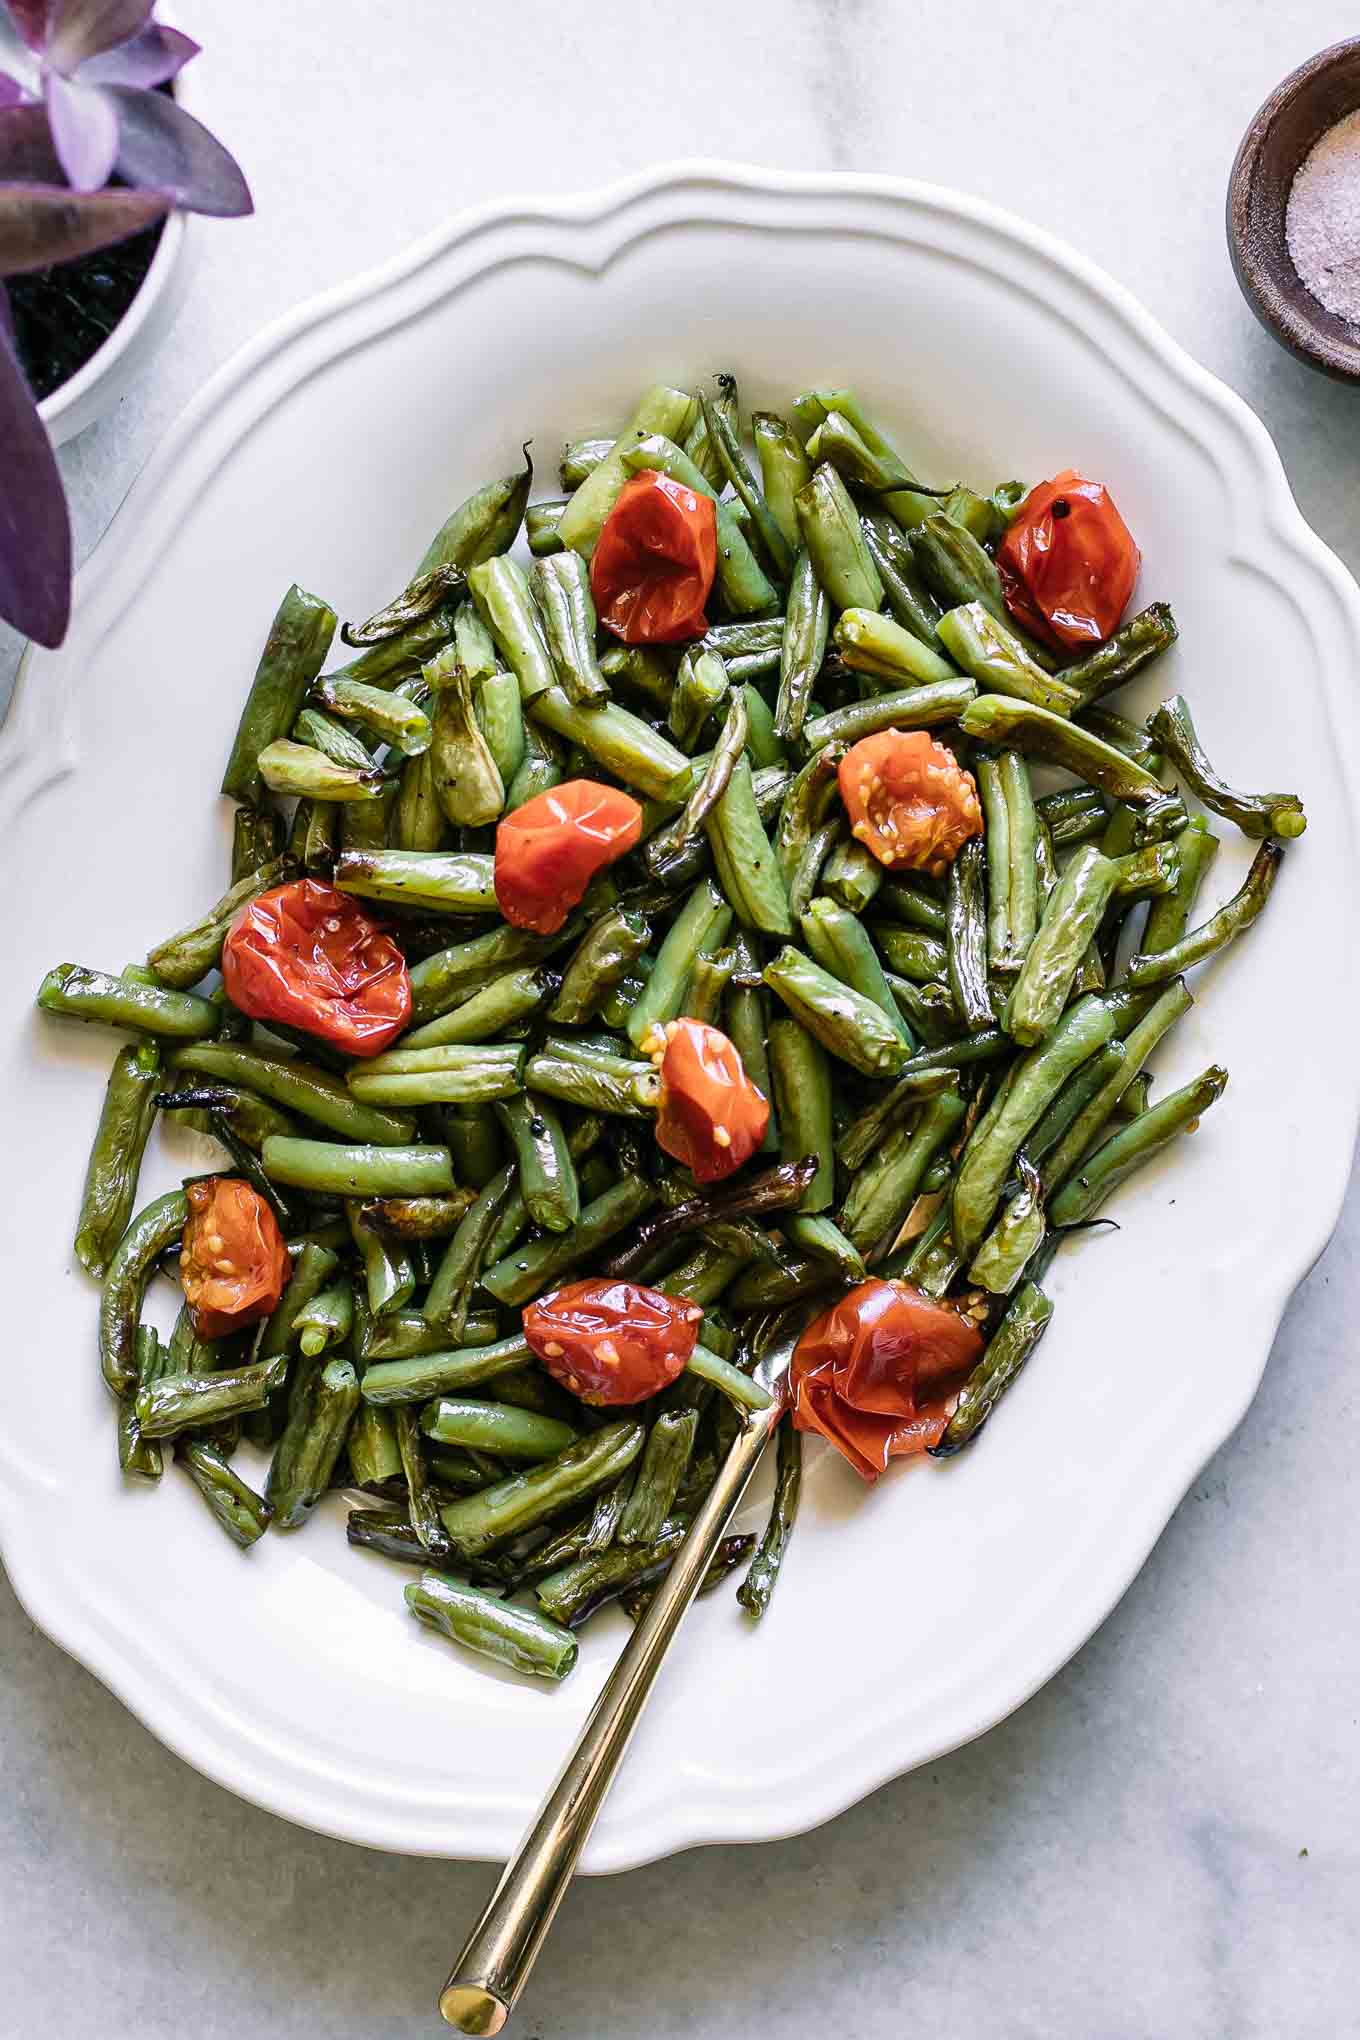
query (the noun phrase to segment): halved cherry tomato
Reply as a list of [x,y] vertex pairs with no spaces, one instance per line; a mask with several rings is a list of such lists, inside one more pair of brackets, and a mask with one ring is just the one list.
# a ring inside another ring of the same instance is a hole
[[666,1025],[664,1051],[659,1050],[660,1095],[656,1123],[656,1139],[661,1148],[688,1166],[699,1183],[713,1182],[736,1172],[759,1147],[769,1122],[769,1100],[747,1076],[738,1050],[724,1032],[693,1019],[682,1019]]
[[1022,502],[995,555],[1007,606],[1021,624],[1054,648],[1088,651],[1115,631],[1132,592],[1141,558],[1130,532],[1104,487],[1069,469],[1034,488]]
[[930,1300],[904,1282],[872,1279],[853,1288],[809,1326],[796,1346],[791,1367],[795,1427],[825,1435],[867,1482],[877,1479],[892,1458],[920,1452],[939,1442],[948,1423],[950,1402],[983,1352],[982,1334],[953,1307]]
[[235,1177],[215,1177],[190,1183],[185,1190],[191,1211],[183,1233],[180,1260],[181,1283],[194,1328],[200,1337],[211,1340],[250,1324],[271,1313],[280,1301],[292,1269],[285,1240],[269,1205],[250,1185]]
[[531,799],[498,823],[494,869],[495,892],[503,917],[513,925],[546,934],[557,932],[598,871],[622,857],[639,840],[642,818],[640,803],[621,791],[587,779],[567,781]]
[[965,842],[982,831],[983,821],[975,783],[947,748],[922,731],[906,733],[891,728],[860,740],[845,754],[838,767],[839,787],[855,836],[883,865],[943,876]]
[[222,971],[227,997],[243,1012],[266,1023],[274,1019],[328,1041],[353,1057],[371,1056],[386,1048],[408,1023],[412,994],[405,960],[395,941],[349,896],[316,880],[304,879],[266,891],[238,913],[229,931],[223,948]]
[[551,1375],[580,1399],[592,1405],[629,1405],[644,1400],[679,1377],[694,1350],[704,1312],[697,1304],[622,1280],[597,1278],[576,1281],[525,1307],[522,1320],[525,1339]]
[[605,521],[591,561],[591,589],[601,622],[626,643],[674,643],[701,636],[707,628],[705,605],[713,584],[716,562],[716,518],[713,500],[656,471],[643,469],[625,484]]

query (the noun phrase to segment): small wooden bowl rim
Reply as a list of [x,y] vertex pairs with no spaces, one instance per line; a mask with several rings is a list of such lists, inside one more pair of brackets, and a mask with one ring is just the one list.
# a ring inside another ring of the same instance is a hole
[[1251,308],[1268,331],[1302,360],[1339,380],[1360,381],[1360,331],[1324,307],[1308,290],[1296,272],[1287,245],[1285,223],[1290,188],[1298,169],[1320,137],[1349,113],[1360,110],[1360,36],[1330,46],[1296,69],[1273,91],[1250,122],[1233,165],[1227,192],[1227,234],[1235,275]]

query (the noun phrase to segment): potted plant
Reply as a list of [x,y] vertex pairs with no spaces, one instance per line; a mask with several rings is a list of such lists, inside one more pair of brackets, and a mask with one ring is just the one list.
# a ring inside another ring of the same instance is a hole
[[48,396],[57,439],[87,422],[95,383],[125,362],[154,329],[177,251],[182,212],[237,216],[253,209],[245,179],[229,152],[176,102],[171,83],[199,48],[187,36],[154,20],[154,0],[0,0],[0,280],[0,361],[0,616],[45,646],[61,643],[70,613],[71,533],[61,479],[37,401]]

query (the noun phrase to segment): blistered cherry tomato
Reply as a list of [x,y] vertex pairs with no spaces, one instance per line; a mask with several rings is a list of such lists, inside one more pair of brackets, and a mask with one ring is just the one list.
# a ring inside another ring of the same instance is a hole
[[1057,649],[1089,651],[1115,631],[1132,592],[1140,563],[1139,549],[1105,488],[1070,469],[1035,487],[1024,500],[997,549],[996,560],[1008,609],[1029,631]]
[[546,935],[557,931],[583,896],[594,875],[626,853],[639,839],[643,814],[639,803],[624,792],[590,780],[569,780],[531,799],[498,823],[494,868],[495,892],[505,921]]
[[700,1306],[624,1280],[597,1278],[576,1281],[539,1299],[523,1311],[523,1332],[530,1347],[555,1379],[585,1402],[595,1405],[625,1405],[640,1402],[674,1381],[684,1369],[694,1349],[703,1315]]
[[412,1004],[406,961],[396,943],[350,896],[316,880],[304,879],[266,891],[237,914],[223,948],[222,971],[227,996],[243,1013],[267,1023],[273,1019],[324,1039],[353,1057],[371,1056],[386,1048],[407,1024]]
[[705,605],[712,587],[716,563],[716,518],[713,500],[656,471],[644,469],[625,484],[605,521],[591,561],[591,589],[601,622],[626,643],[674,643],[701,636],[707,628]]
[[271,1208],[252,1187],[237,1177],[215,1177],[190,1183],[185,1190],[191,1211],[182,1236],[180,1267],[181,1285],[196,1333],[211,1340],[248,1325],[271,1313],[280,1301],[292,1269],[287,1247]]
[[688,1017],[668,1024],[664,1030],[665,1048],[659,1051],[660,1094],[656,1122],[656,1139],[661,1148],[689,1167],[698,1182],[710,1183],[736,1172],[760,1146],[771,1114],[768,1099],[747,1076],[738,1050],[724,1032]]
[[808,1327],[796,1346],[791,1367],[795,1427],[824,1435],[868,1482],[877,1479],[892,1458],[923,1451],[940,1440],[948,1422],[950,1401],[980,1357],[985,1344],[979,1331],[953,1307],[930,1300],[904,1282],[872,1279],[853,1288]]
[[922,731],[906,733],[891,728],[858,741],[838,764],[839,786],[855,837],[885,866],[943,876],[965,842],[982,831],[982,815],[974,780],[947,748]]

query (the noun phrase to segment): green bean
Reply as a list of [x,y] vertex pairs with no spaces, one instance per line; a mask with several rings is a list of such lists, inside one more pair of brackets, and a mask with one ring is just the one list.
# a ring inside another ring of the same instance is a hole
[[352,1239],[364,1272],[368,1310],[374,1317],[400,1308],[409,1302],[417,1286],[416,1268],[410,1252],[399,1242],[391,1240],[363,1220],[363,1207],[354,1200],[347,1200],[345,1209]]
[[993,1226],[976,1251],[968,1271],[968,1280],[994,1295],[1009,1295],[1044,1241],[1046,1229],[1042,1189],[1038,1173],[1022,1152],[1016,1159],[1021,1185],[1004,1205]]
[[730,671],[733,667],[750,668],[742,674],[744,678],[756,677],[777,667],[783,631],[783,618],[748,619],[711,625],[699,642],[704,649],[719,652]]
[[559,948],[572,942],[580,931],[580,922],[569,921],[556,935],[545,937],[526,930],[502,926],[433,954],[411,968],[412,1019],[418,1028],[470,1000],[495,975],[519,964],[539,963]]
[[1106,709],[1085,708],[1077,711],[1077,718],[1082,728],[1090,731],[1115,750],[1137,763],[1154,776],[1160,775],[1165,761],[1144,726]]
[[754,412],[751,418],[752,435],[761,471],[764,496],[769,513],[778,526],[790,549],[796,551],[800,542],[795,498],[811,478],[812,468],[800,444],[783,419],[769,412]]
[[1041,1161],[1045,1188],[1061,1187],[1098,1141],[1118,1101],[1168,1029],[1192,1006],[1193,1000],[1182,979],[1176,979],[1129,1030],[1123,1042],[1124,1054],[1120,1065],[1108,1073],[1104,1082],[1085,1099],[1045,1160],[1042,1155],[1031,1155],[1032,1160]]
[[490,1105],[433,1107],[427,1115],[440,1128],[451,1151],[456,1178],[476,1191],[483,1189],[502,1163],[502,1146],[498,1126]]
[[1035,803],[1036,817],[1048,827],[1054,844],[1060,847],[1073,846],[1103,835],[1108,821],[1108,810],[1103,796],[1094,788],[1066,788],[1044,796]]
[[1059,1092],[1025,1142],[1024,1157],[1037,1167],[1042,1165],[1064,1137],[1079,1115],[1109,1080],[1123,1072],[1126,1083],[1128,1079],[1129,1051],[1124,1042],[1116,1037],[1078,1069]]
[[345,722],[355,722],[380,743],[390,744],[407,756],[419,756],[431,747],[431,722],[423,710],[402,695],[400,689],[382,689],[339,675],[327,675],[313,683],[312,700],[331,715]]
[[349,1337],[353,1321],[353,1284],[347,1275],[305,1302],[293,1318],[293,1330],[299,1337],[300,1348],[305,1358],[311,1359]]
[[375,802],[382,796],[384,781],[379,767],[360,768],[338,765],[317,748],[278,738],[259,753],[258,767],[265,784],[274,792],[325,802]]
[[930,1163],[955,1137],[967,1112],[966,1103],[956,1086],[928,1098],[914,1126],[900,1126],[888,1134],[875,1156],[854,1175],[839,1215],[842,1230],[871,1264],[891,1249],[920,1192],[920,1184]]
[[407,1146],[348,1144],[272,1135],[264,1143],[261,1157],[266,1173],[274,1180],[316,1193],[349,1198],[365,1196],[410,1195],[451,1191],[454,1187],[448,1148],[434,1145]]
[[720,654],[710,650],[686,651],[679,666],[668,712],[668,727],[682,750],[693,752],[710,717],[718,711],[728,694],[728,678],[725,664]]
[[1050,1217],[1055,1228],[1078,1224],[1092,1217],[1118,1185],[1149,1161],[1181,1133],[1194,1131],[1202,1114],[1216,1101],[1227,1084],[1227,1071],[1220,1066],[1211,1066],[1192,1082],[1173,1093],[1124,1126],[1082,1162],[1053,1200]]
[[271,1458],[264,1494],[278,1529],[293,1529],[303,1524],[329,1487],[359,1400],[358,1385],[353,1367],[345,1358],[319,1359],[307,1365],[291,1390],[287,1421]]
[[809,852],[827,822],[835,812],[838,799],[837,768],[840,752],[828,747],[817,752],[794,778],[783,800],[775,838],[775,851],[786,885],[791,887],[807,861]]
[[414,1128],[409,1115],[380,1111],[352,1099],[343,1080],[326,1071],[278,1054],[232,1044],[202,1042],[177,1049],[172,1059],[174,1070],[234,1082],[337,1133],[350,1135],[356,1140],[394,1146],[410,1141]]
[[506,790],[499,765],[477,719],[470,677],[454,645],[441,652],[422,671],[435,696],[430,755],[434,791],[444,817],[457,828],[478,828],[495,820],[506,806]]
[[724,996],[735,967],[735,952],[727,947],[711,957],[700,954],[693,966],[682,1003],[681,1015],[713,1027],[717,1025]]
[[979,696],[965,707],[958,720],[966,734],[986,743],[1009,748],[1071,771],[1116,798],[1143,809],[1165,801],[1166,793],[1154,776],[1091,732],[1045,709],[994,694]]
[[490,1452],[504,1460],[536,1463],[558,1454],[577,1439],[578,1433],[572,1426],[556,1419],[504,1403],[444,1394],[426,1406],[419,1420],[422,1432],[440,1444],[452,1444]]
[[620,1547],[650,1546],[657,1540],[672,1508],[693,1450],[699,1419],[697,1409],[663,1410],[650,1429],[631,1492],[618,1527],[617,1540]]
[[[774,715],[763,695],[756,686],[746,681],[740,690],[748,711],[748,750],[754,776],[757,772],[789,771],[788,754],[783,740],[775,728]],[[728,662],[729,677],[735,682],[738,676],[732,662]]]
[[236,1474],[222,1454],[206,1441],[183,1437],[177,1444],[175,1458],[207,1504],[217,1522],[240,1549],[247,1550],[264,1534],[273,1514],[270,1505]]
[[937,629],[942,610],[917,570],[910,539],[885,509],[861,511],[861,527],[867,547],[883,583],[887,605],[895,620],[932,651],[940,654],[944,649]]
[[842,611],[834,631],[835,645],[846,667],[876,679],[902,684],[952,683],[958,677],[949,661],[893,620],[871,609],[852,608]]
[[1096,933],[1119,876],[1117,863],[1092,846],[1083,846],[1073,857],[1047,902],[1042,919],[1017,980],[1006,1011],[1005,1024],[1015,1041],[1031,1047],[1051,1032],[1065,1006],[1082,959]]
[[1026,650],[1015,630],[999,619],[980,601],[971,601],[951,610],[940,619],[938,634],[953,659],[985,692],[1017,698],[1068,718],[1083,705],[1081,694],[1063,679],[1046,672]]
[[645,951],[650,939],[650,924],[643,915],[614,907],[599,917],[570,958],[547,1016],[559,1024],[578,1025],[595,1016]]
[[790,578],[795,548],[760,494],[732,423],[706,396],[700,396],[700,402],[710,441],[716,450],[721,467],[752,520],[763,550],[777,580],[787,584]]
[[705,841],[703,826],[726,790],[734,770],[745,749],[750,725],[750,715],[745,690],[732,694],[722,731],[681,812],[648,838],[641,855],[648,872],[662,884],[673,885],[691,880],[702,866]]
[[533,1223],[555,1232],[565,1232],[575,1225],[580,1215],[580,1199],[576,1173],[559,1118],[550,1103],[541,1096],[522,1094],[499,1102],[496,1109],[516,1157],[521,1191]]
[[[347,1439],[350,1484],[373,1493],[388,1492],[403,1479],[401,1458],[392,1421],[385,1409],[361,1400],[352,1420]],[[403,1509],[402,1520],[407,1520]]]
[[553,666],[524,570],[508,555],[482,561],[468,571],[468,584],[470,593],[501,654],[517,678],[523,702],[527,705],[554,685]]
[[774,1492],[768,1522],[745,1579],[737,1590],[737,1601],[756,1620],[767,1611],[796,1519],[801,1488],[802,1440],[789,1417],[778,1426],[776,1445],[777,1463]]
[[540,965],[528,964],[500,973],[452,1011],[406,1033],[396,1045],[403,1051],[432,1049],[450,1045],[487,1043],[537,1012],[560,985],[557,976]]
[[1037,820],[1035,803],[1026,762],[1018,752],[1002,751],[1000,769],[1007,819],[1009,944],[1006,958],[1013,969],[1022,966],[1037,931],[1039,910],[1037,856]]
[[[832,850],[821,873],[821,884],[827,895],[851,912],[861,915],[872,904],[884,880],[884,868],[864,845],[847,836]],[[939,909],[941,926],[943,926],[943,909]]]
[[[393,818],[395,847],[403,851],[432,852],[443,848],[447,832],[446,819],[437,794],[432,751],[408,760],[401,769],[398,795]],[[323,814],[327,811],[323,808],[316,811]]]
[[36,999],[41,1010],[58,1015],[125,1028],[173,1039],[194,1040],[217,1032],[221,1011],[209,1000],[184,991],[144,984],[65,962],[46,974]]
[[814,753],[829,744],[852,745],[864,737],[886,729],[926,729],[961,720],[965,712],[971,713],[976,691],[974,682],[960,676],[949,680],[883,694],[827,712],[804,724],[803,746]]
[[918,984],[925,985],[944,978],[948,970],[948,945],[917,927],[895,927],[889,924],[873,923],[870,932],[890,969]]
[[527,506],[524,522],[526,540],[531,554],[538,560],[562,553],[563,548],[560,533],[560,524],[569,499],[562,497],[542,501]]
[[697,1344],[686,1366],[686,1374],[717,1389],[740,1411],[760,1411],[770,1407],[772,1399],[767,1391],[748,1374],[702,1344]]
[[562,543],[590,560],[604,522],[629,475],[623,459],[624,447],[651,433],[661,433],[671,440],[684,440],[698,414],[698,405],[689,393],[655,385],[644,392],[620,437],[575,491],[558,527]]
[[1113,1036],[1117,1014],[1109,1002],[1090,994],[1079,1001],[1063,1017],[1047,1040],[1017,1060],[1011,1082],[974,1126],[953,1183],[950,1230],[961,1255],[970,1259],[986,1232],[1017,1152],[1069,1076]]
[[135,1415],[143,1437],[168,1437],[186,1429],[197,1429],[234,1415],[262,1407],[272,1392],[283,1384],[288,1366],[285,1355],[211,1373],[172,1374],[138,1388],[135,1400]]
[[143,1291],[159,1257],[179,1235],[188,1217],[187,1198],[182,1190],[163,1194],[144,1207],[130,1222],[110,1260],[101,1298],[99,1324],[101,1368],[106,1385],[116,1398],[125,1395],[134,1384],[137,1370],[136,1338]]
[[630,473],[655,469],[714,501],[717,545],[716,580],[726,606],[733,617],[755,616],[767,613],[778,606],[777,590],[766,576],[749,545],[731,505],[720,500],[708,480],[682,450],[664,435],[650,434],[632,441],[623,453],[624,464]]
[[335,862],[333,882],[339,890],[364,898],[447,913],[478,914],[498,912],[492,856],[470,852],[387,850],[342,850]]
[[818,581],[807,549],[800,549],[792,573],[780,655],[780,684],[775,714],[775,729],[785,742],[795,742],[800,738],[826,652],[830,618],[830,602]]
[[[520,1368],[531,1355],[527,1342],[518,1335],[481,1346],[466,1346],[429,1351],[389,1360],[370,1362],[361,1380],[364,1402],[380,1407],[401,1403],[423,1403],[436,1396],[459,1393],[494,1382]],[[430,1327],[436,1335],[444,1328]]]
[[1017,1378],[1047,1328],[1053,1309],[1052,1302],[1036,1282],[1028,1280],[1017,1292],[978,1363],[965,1384],[941,1440],[928,1449],[933,1457],[950,1457],[974,1439],[1005,1392]]
[[374,1104],[486,1103],[513,1095],[523,1087],[525,1050],[521,1044],[453,1044],[428,1048],[391,1050],[351,1069],[349,1083],[353,1096]]
[[433,537],[417,568],[416,579],[431,573],[442,565],[465,569],[508,549],[517,535],[532,484],[533,468],[526,455],[523,471],[489,482],[458,506]]
[[561,482],[564,489],[573,490],[594,470],[609,453],[614,443],[611,438],[585,437],[564,445],[559,468]]
[[151,949],[146,959],[158,982],[179,990],[188,990],[219,964],[226,932],[237,912],[266,890],[292,875],[293,867],[289,858],[279,858],[235,884],[205,917]]
[[662,1027],[678,1014],[693,963],[701,951],[710,952],[720,947],[732,920],[732,909],[710,880],[705,879],[695,887],[669,928],[645,988],[628,1014],[626,1031],[634,1046],[640,1046],[654,1027]]
[[[525,758],[526,736],[523,709],[517,681],[512,673],[494,671],[482,679],[476,690],[475,701],[476,717],[504,787],[511,785]],[[436,709],[436,743],[438,739],[438,703]]]
[[862,1167],[878,1149],[883,1139],[926,1099],[956,1086],[955,1070],[945,1066],[913,1068],[908,1064],[909,1074],[902,1076],[890,1091],[875,1097],[844,1130],[835,1144],[835,1152],[845,1168],[853,1171]]
[[380,609],[358,625],[346,623],[340,632],[345,643],[356,648],[365,648],[404,636],[411,628],[458,599],[465,590],[465,575],[461,566],[445,562],[412,579],[398,598]]
[[825,461],[815,468],[810,480],[795,496],[801,543],[809,555],[818,582],[838,609],[879,610],[884,598],[883,585],[861,530],[858,513],[837,471]]
[[835,978],[792,947],[785,947],[765,969],[764,982],[780,997],[795,1017],[830,1053],[867,1076],[896,1075],[910,1054],[903,1036],[874,1003]]
[[155,1116],[160,1080],[160,1050],[153,1041],[123,1047],[115,1056],[89,1158],[74,1241],[76,1256],[91,1275],[102,1279],[131,1216],[144,1151]]
[[261,805],[237,807],[233,819],[233,842],[231,866],[231,879],[233,886],[277,859],[283,852],[285,833],[279,813],[265,802],[261,794]]
[[474,1558],[559,1515],[613,1483],[635,1462],[642,1448],[646,1430],[640,1422],[615,1421],[576,1441],[552,1459],[511,1477],[476,1495],[466,1497],[442,1508],[443,1526],[455,1549],[465,1558]]
[[500,1599],[470,1583],[440,1572],[426,1571],[419,1582],[409,1582],[403,1591],[408,1608],[423,1624],[465,1648],[525,1674],[557,1681],[566,1677],[576,1662],[578,1647],[570,1632],[533,1610]]
[[530,1090],[588,1112],[622,1116],[645,1117],[656,1107],[656,1077],[650,1064],[617,1058],[602,1062],[580,1061],[559,1050],[549,1050],[530,1058],[525,1071],[525,1082]]
[[1170,948],[1185,935],[1196,897],[1218,851],[1219,841],[1200,817],[1195,817],[1176,840],[1177,870],[1175,882],[1170,891],[1151,901],[1140,946],[1141,954],[1154,954]]
[[859,1250],[834,1222],[824,1216],[801,1215],[783,1220],[782,1230],[789,1244],[805,1256],[810,1256],[829,1265],[841,1279],[849,1283],[863,1281],[865,1274],[865,1262]]
[[423,664],[449,641],[454,629],[454,612],[451,604],[440,604],[427,614],[414,620],[391,637],[373,644],[343,666],[332,670],[327,678],[352,680],[368,685],[393,686],[402,679],[417,674]]
[[517,1165],[512,1162],[501,1168],[487,1183],[453,1235],[425,1300],[425,1317],[433,1324],[446,1329],[455,1346],[463,1337],[471,1291],[478,1278],[492,1240],[518,1179]]
[[120,1470],[125,1476],[152,1482],[159,1480],[163,1470],[162,1448],[157,1440],[143,1437],[136,1413],[136,1395],[139,1389],[171,1371],[170,1354],[151,1325],[142,1324],[137,1327],[134,1346],[135,1362],[134,1377],[128,1391],[118,1402],[117,1443]]
[[1285,852],[1273,838],[1262,841],[1240,890],[1202,925],[1167,948],[1133,957],[1126,970],[1125,981],[1130,988],[1144,988],[1177,976],[1195,964],[1222,950],[1252,925],[1265,906],[1275,882]]
[[623,1180],[585,1206],[576,1225],[568,1231],[544,1237],[502,1258],[483,1273],[482,1286],[500,1303],[517,1307],[539,1294],[554,1278],[579,1263],[586,1263],[609,1240],[649,1209],[657,1197],[652,1183],[635,1177]]
[[289,589],[274,618],[237,729],[220,791],[250,806],[259,806],[264,788],[259,765],[260,752],[291,729],[306,694],[329,650],[338,618],[330,607],[295,584]]
[[774,937],[785,938],[793,931],[788,894],[775,854],[763,827],[755,803],[750,766],[742,757],[733,768],[728,784],[704,825],[723,892],[743,924]]
[[955,1043],[960,1033],[958,1018],[951,991],[947,984],[936,981],[918,984],[889,969],[884,973],[899,1010],[910,1028],[924,1046],[933,1048]]
[[409,1519],[419,1541],[433,1557],[446,1557],[451,1547],[442,1522],[439,1500],[433,1489],[417,1412],[409,1405],[399,1405],[392,1411],[392,1423],[405,1481]]
[[540,1582],[537,1591],[540,1608],[552,1618],[577,1628],[602,1606],[633,1588],[655,1581],[665,1573],[684,1540],[689,1525],[678,1518],[664,1526],[660,1537],[651,1545],[626,1548],[615,1545],[601,1553],[583,1555]]
[[659,647],[614,644],[600,656],[601,671],[609,682],[621,684],[644,699],[651,709],[664,715],[668,711],[675,680],[675,662]]
[[1166,603],[1154,603],[1127,621],[1101,646],[1063,671],[1064,681],[1079,692],[1087,705],[1126,683],[1147,663],[1174,642],[1178,634],[1170,608]]
[[983,812],[985,827],[984,841],[986,864],[988,909],[987,922],[987,959],[993,973],[1017,968],[1012,956],[1010,893],[1012,873],[1009,838],[1009,817],[999,756],[981,751],[973,761],[973,771]]
[[858,919],[847,910],[824,898],[814,900],[801,918],[802,935],[817,964],[880,1008],[909,1052],[916,1046],[893,998],[872,940]]
[[1246,836],[1259,839],[1272,836],[1288,840],[1299,837],[1307,826],[1302,802],[1293,794],[1243,794],[1228,786],[1215,772],[1199,742],[1189,707],[1183,696],[1174,695],[1163,701],[1148,720],[1148,734],[1167,755],[1175,770],[1210,810],[1232,821]]
[[505,811],[507,815],[561,782],[563,773],[559,750],[549,735],[532,722],[526,721],[524,725],[524,757],[506,790]]
[[[767,1052],[769,1022],[768,1005],[760,980],[761,965],[746,937],[739,937],[735,945],[736,968],[726,998],[726,1030],[737,1049],[747,1076],[769,1100],[773,1100],[770,1064]],[[778,1113],[772,1108],[760,1152],[769,1153],[780,1151]]]
[[794,407],[796,418],[809,431],[808,450],[810,458],[830,460],[844,476],[870,492],[881,495],[904,526],[912,524],[934,507],[934,492],[920,493],[908,469],[886,439],[874,428],[850,390],[824,390],[801,395]]
[[987,976],[988,926],[986,907],[986,855],[981,838],[974,838],[964,844],[950,867],[947,906],[948,931],[947,960],[949,981],[956,1006],[969,1032],[976,1033],[989,1029],[994,1023]]
[[608,699],[608,684],[599,667],[595,648],[597,625],[587,565],[579,553],[567,549],[536,561],[530,575],[530,585],[556,681],[576,704],[600,703]]
[[690,764],[684,753],[639,718],[611,702],[595,708],[575,706],[561,689],[554,686],[532,700],[531,715],[558,735],[581,746],[588,756],[635,790],[661,800],[678,798],[688,785]]
[[1041,670],[1052,672],[1055,662],[1051,653],[1018,627],[1006,606],[999,573],[994,563],[972,534],[941,512],[933,510],[912,532],[913,556],[933,591],[949,610],[978,601],[1019,643]]

